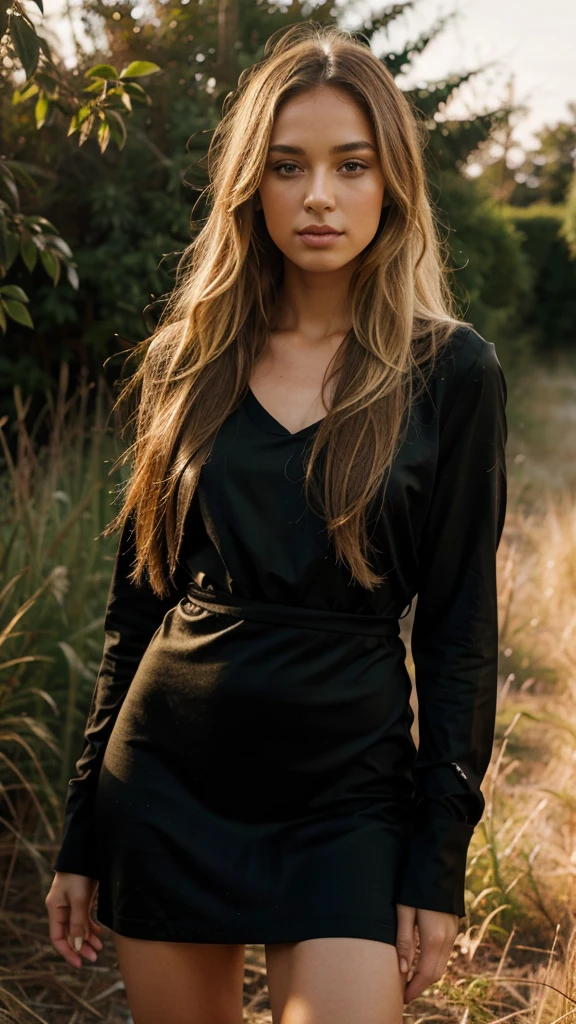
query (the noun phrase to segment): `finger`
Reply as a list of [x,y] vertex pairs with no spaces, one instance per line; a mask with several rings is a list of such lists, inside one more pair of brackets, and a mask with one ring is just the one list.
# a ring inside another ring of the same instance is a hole
[[449,953],[445,950],[445,946],[432,948],[429,943],[427,948],[422,948],[420,958],[413,976],[405,989],[404,997],[405,1003],[421,995],[431,985],[440,980],[445,971]]
[[52,940],[52,944],[57,951],[67,963],[74,967],[79,968],[82,966],[82,961],[81,956],[71,949],[66,938],[60,939]]
[[82,936],[73,936],[71,933],[68,937],[69,946],[74,946],[74,950],[82,956],[93,962],[97,960],[97,953],[89,941],[84,939]]
[[69,925],[69,917],[70,909],[68,904],[57,904],[47,903],[48,910],[49,930],[49,935],[51,943],[55,948],[71,966],[80,967],[82,962],[81,957],[72,950],[69,945],[67,940]]
[[103,949],[103,942],[94,930],[94,921],[90,917],[88,921],[90,929],[89,935],[88,935],[86,940],[92,945],[94,949],[99,950]]
[[398,921],[396,945],[400,969],[403,975],[407,976],[412,965],[414,958],[416,945],[415,928],[416,908],[411,907],[397,903],[397,915]]

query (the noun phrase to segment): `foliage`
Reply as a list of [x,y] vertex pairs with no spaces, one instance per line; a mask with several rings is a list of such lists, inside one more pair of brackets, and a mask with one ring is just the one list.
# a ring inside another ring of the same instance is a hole
[[547,125],[535,134],[539,143],[536,149],[528,153],[524,162],[516,171],[514,176],[516,184],[508,199],[511,204],[521,206],[535,204],[561,204],[565,202],[576,164],[576,103],[568,104],[570,119],[553,125]]
[[480,186],[474,181],[467,181],[454,171],[446,171],[442,177],[441,205],[450,226],[450,243],[453,289],[461,307],[463,318],[472,321],[478,331],[497,344],[499,351],[510,366],[524,355],[527,344],[524,333],[518,330],[516,311],[525,301],[530,281],[528,263],[521,249],[521,237],[496,204],[484,194]]
[[[68,394],[67,366],[63,366],[55,399],[49,395],[39,418],[31,416],[30,403],[15,392],[16,422],[3,419],[0,423],[0,718],[4,755],[0,764],[1,815],[11,817],[10,827],[19,834],[22,824],[19,818],[22,807],[34,804],[38,813],[38,833],[55,842],[59,829],[60,800],[54,793],[62,791],[72,770],[84,721],[84,708],[92,690],[101,654],[102,611],[109,583],[115,540],[97,538],[112,515],[103,462],[119,454],[119,445],[104,422],[111,402],[101,380],[95,398],[95,418],[88,416],[89,396],[94,387],[84,381],[72,396]],[[31,796],[30,804],[17,798],[21,789]],[[37,444],[41,427],[47,439],[46,445]]]
[[[10,387],[20,382],[30,391],[49,386],[60,360],[99,371],[106,357],[115,356],[146,334],[154,318],[154,302],[172,288],[177,257],[190,240],[190,207],[196,224],[207,213],[197,194],[207,182],[204,159],[211,132],[219,120],[223,98],[236,83],[239,71],[262,57],[265,40],[279,27],[312,17],[319,23],[334,23],[336,10],[328,2],[311,9],[305,3],[293,3],[289,8],[239,0],[237,30],[231,45],[223,41],[216,0],[170,8],[154,0],[145,20],[134,19],[132,5],[86,0],[99,65],[81,53],[77,69],[61,71],[75,87],[77,77],[96,72],[101,82],[117,84],[116,70],[136,59],[135,50],[167,71],[149,82],[150,104],[134,108],[124,149],[100,153],[93,138],[80,149],[63,136],[55,116],[42,127],[44,187],[34,200],[35,212],[57,221],[74,254],[79,281],[77,292],[69,281],[63,281],[56,292],[37,270],[30,279],[35,330],[11,325],[9,346],[0,355],[0,372]],[[470,153],[499,124],[500,111],[460,121],[446,118],[446,103],[472,73],[440,81],[408,94],[428,130],[427,158],[432,197],[450,223],[449,242],[458,243],[451,262],[460,265],[463,239],[469,268],[457,275],[470,297],[469,315],[492,331],[486,311],[497,312],[503,324],[512,312],[503,306],[499,276],[488,271],[490,245],[501,247],[511,264],[516,243],[512,230],[481,208],[476,218],[472,209],[478,198],[474,185],[458,175]],[[14,158],[28,163],[36,153],[35,128],[23,105],[5,107],[5,138]],[[378,54],[396,75],[443,29],[441,20],[394,54],[384,48]],[[392,24],[409,4],[397,3],[371,15],[357,32],[367,40]],[[10,283],[23,289],[27,283],[20,265],[11,268]],[[510,305],[515,299],[521,267],[510,270]],[[112,378],[119,366],[113,358],[105,370]],[[494,284],[499,294],[487,294]]]
[[[2,28],[1,52],[4,68],[12,69],[19,62],[25,74],[25,84],[13,92],[11,105],[16,106],[34,100],[35,129],[41,129],[54,109],[69,117],[68,136],[78,132],[78,145],[84,144],[94,129],[101,154],[105,151],[111,138],[121,150],[127,140],[123,114],[132,112],[132,99],[142,103],[149,102],[149,97],[141,85],[132,79],[151,75],[161,69],[151,61],[133,60],[119,72],[110,64],[96,65],[86,72],[86,77],[93,80],[82,90],[94,95],[81,98],[71,83],[54,62],[47,41],[39,35],[23,4],[14,0]],[[78,286],[77,265],[68,244],[45,217],[22,214],[19,188],[23,187],[34,195],[39,191],[33,175],[39,173],[39,168],[3,158],[0,162],[0,281],[6,275],[19,255],[28,272],[32,272],[39,256],[44,269],[56,287],[64,262],[69,284],[76,290]],[[34,328],[34,322],[26,306],[29,300],[24,288],[16,284],[0,286],[0,332],[6,333],[9,319],[28,328]],[[42,12],[42,0],[35,0]]]
[[567,195],[566,211],[562,231],[562,233],[567,242],[572,257],[576,259],[576,171],[572,179]]
[[503,214],[520,234],[524,253],[529,264],[531,278],[529,290],[522,305],[522,324],[532,332],[537,347],[543,350],[564,346],[573,347],[576,340],[576,262],[570,258],[570,252],[562,231],[565,214],[565,207],[542,204],[535,204],[525,208],[509,206],[503,208]]
[[[153,61],[133,60],[119,73],[111,64],[98,64],[84,74],[94,80],[84,87],[83,92],[93,94],[88,97],[80,96],[74,79],[65,74],[53,57],[46,38],[40,35],[24,3],[19,0],[14,0],[8,8],[2,8],[2,54],[4,68],[12,70],[19,65],[26,75],[22,88],[15,88],[11,102],[16,105],[34,99],[35,126],[39,129],[44,125],[52,110],[56,109],[69,118],[68,135],[78,131],[80,146],[88,139],[94,130],[101,152],[105,150],[111,137],[121,149],[127,136],[122,114],[132,111],[132,99],[146,103],[146,91],[132,79],[152,75],[161,69]],[[42,13],[44,0],[33,0]]]

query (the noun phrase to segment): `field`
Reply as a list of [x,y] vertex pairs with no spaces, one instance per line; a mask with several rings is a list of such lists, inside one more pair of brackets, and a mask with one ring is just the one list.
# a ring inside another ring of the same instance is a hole
[[[476,1024],[496,1024],[505,1020],[535,1024],[576,1023],[576,459],[576,361],[565,356],[532,365],[509,384],[508,515],[499,553],[501,647],[497,732],[491,766],[483,786],[487,810],[473,838],[468,865],[467,915],[443,980],[405,1008],[406,1024],[429,1020]],[[97,962],[75,971],[59,959],[48,940],[44,899],[52,879],[51,861],[57,847],[64,786],[72,770],[100,656],[102,622],[115,539],[96,539],[109,518],[110,500],[121,474],[106,476],[121,448],[108,414],[110,401],[104,385],[85,382],[71,398],[64,367],[58,395],[32,423],[26,403],[16,391],[17,421],[2,422],[2,444],[7,465],[0,490],[0,863],[0,1021],[41,1021],[50,1024],[130,1021],[112,942],[103,928],[104,949]],[[245,1021],[269,1023],[263,947],[246,948]],[[410,619],[404,619],[403,636],[409,650]]]

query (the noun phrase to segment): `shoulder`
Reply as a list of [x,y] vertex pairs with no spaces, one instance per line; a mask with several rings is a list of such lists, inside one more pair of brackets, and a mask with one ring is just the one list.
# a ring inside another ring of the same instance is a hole
[[443,344],[437,356],[427,383],[428,390],[438,414],[441,428],[451,416],[460,414],[465,421],[472,405],[477,404],[488,391],[495,401],[505,405],[507,396],[505,379],[494,343],[487,340],[468,324],[460,324]]
[[472,327],[466,324],[462,324],[456,327],[442,347],[438,357],[433,375],[439,372],[450,377],[457,388],[463,384],[471,374],[477,371],[492,373],[498,373],[501,369],[494,343],[488,341],[483,337]]

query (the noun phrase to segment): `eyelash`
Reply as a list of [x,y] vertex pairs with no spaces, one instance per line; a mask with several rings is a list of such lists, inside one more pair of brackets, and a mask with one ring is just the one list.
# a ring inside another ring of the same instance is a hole
[[[282,170],[285,166],[296,166],[294,162],[290,161],[285,161],[281,163],[274,166],[271,170],[278,171]],[[368,165],[365,164],[360,161],[352,159],[345,162],[343,166],[346,166],[350,164],[355,164],[361,169],[367,169]],[[289,174],[286,176],[294,176]]]

